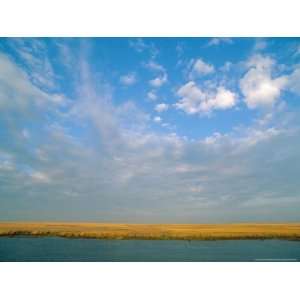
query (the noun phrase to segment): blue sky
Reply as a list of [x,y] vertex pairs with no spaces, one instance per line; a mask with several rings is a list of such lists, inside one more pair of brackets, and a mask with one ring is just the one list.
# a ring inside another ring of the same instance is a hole
[[300,202],[299,198],[300,152],[299,125],[300,69],[300,38],[65,38],[26,39],[0,38],[0,220],[65,220],[127,222],[192,222],[299,221]]

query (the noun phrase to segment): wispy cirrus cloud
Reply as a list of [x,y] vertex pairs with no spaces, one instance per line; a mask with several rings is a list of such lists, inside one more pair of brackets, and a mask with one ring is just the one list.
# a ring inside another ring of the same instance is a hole
[[159,52],[157,48],[152,42],[148,42],[147,39],[139,38],[135,38],[137,39],[130,39],[129,42],[129,46],[133,49],[139,53],[145,52],[145,51],[149,53],[150,57],[153,59],[157,56]]

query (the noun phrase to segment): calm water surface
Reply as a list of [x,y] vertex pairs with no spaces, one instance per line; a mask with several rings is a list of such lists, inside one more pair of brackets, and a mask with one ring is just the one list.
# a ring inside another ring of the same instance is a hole
[[54,237],[42,237],[38,238],[28,237],[0,237],[0,261],[97,261],[101,262],[106,261],[112,262],[115,261],[121,262],[126,261],[186,261],[262,261],[300,261],[300,241],[268,240],[206,241],[182,241],[160,240],[156,241],[142,240],[107,240],[85,239],[70,239]]

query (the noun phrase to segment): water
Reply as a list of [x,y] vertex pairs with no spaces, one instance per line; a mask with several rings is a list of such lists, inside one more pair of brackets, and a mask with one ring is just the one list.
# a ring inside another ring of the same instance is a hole
[[116,261],[120,262],[131,261],[161,261],[165,262],[170,261],[190,261],[194,262],[199,261],[300,261],[300,241],[270,240],[243,240],[221,241],[196,241],[152,240],[107,240],[85,239],[70,239],[54,237],[43,237],[39,238],[29,237],[0,237],[0,261],[93,261],[107,261],[111,262]]

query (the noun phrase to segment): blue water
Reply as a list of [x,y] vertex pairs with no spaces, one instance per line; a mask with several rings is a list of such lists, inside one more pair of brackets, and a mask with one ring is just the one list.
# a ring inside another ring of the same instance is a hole
[[54,237],[0,237],[0,261],[73,261],[77,262],[81,261],[102,262],[106,261],[111,262],[123,262],[127,261],[131,262],[140,261],[160,261],[164,262],[175,261],[193,262],[202,261],[218,262],[227,261],[300,261],[300,241],[270,240],[243,240],[221,241],[196,241],[152,240],[107,240],[85,239],[70,239]]

